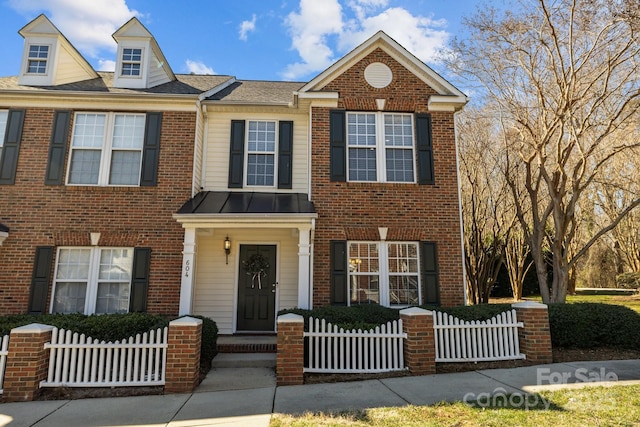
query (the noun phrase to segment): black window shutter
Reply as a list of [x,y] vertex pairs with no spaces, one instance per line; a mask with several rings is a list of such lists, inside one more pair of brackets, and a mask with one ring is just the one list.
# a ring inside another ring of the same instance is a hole
[[156,186],[157,182],[160,139],[162,121],[162,112],[146,113],[145,129],[143,151],[142,168],[140,186]]
[[59,185],[63,184],[64,167],[67,145],[71,111],[56,111],[54,116],[47,167],[45,178],[45,185]]
[[331,304],[336,305],[347,305],[347,286],[348,274],[347,245],[347,241],[331,241],[331,262],[330,266],[331,272]]
[[440,304],[437,256],[437,247],[436,242],[420,242],[421,249],[422,271],[423,304]]
[[15,180],[18,158],[25,113],[25,110],[9,110],[5,135],[0,137],[4,137],[4,141],[0,158],[0,184],[5,185],[11,185],[15,183]]
[[242,120],[231,120],[231,127],[230,153],[229,166],[228,188],[243,188],[243,183],[244,150],[245,126],[245,122]]
[[418,183],[422,185],[432,185],[435,183],[432,146],[432,133],[431,116],[428,114],[416,114],[415,118],[416,124],[416,141],[418,164]]
[[51,263],[52,263],[54,247],[50,246],[41,246],[36,248],[32,278],[29,298],[28,309],[29,313],[33,314],[40,313],[47,313],[46,303],[51,275]]
[[283,189],[292,189],[292,183],[293,143],[293,121],[279,121],[279,136],[278,159],[278,188]]
[[134,250],[133,269],[131,287],[129,312],[146,312],[147,308],[147,301],[149,281],[150,263],[150,248],[135,248]]
[[346,115],[344,110],[330,110],[330,181],[346,181],[346,130],[345,125]]

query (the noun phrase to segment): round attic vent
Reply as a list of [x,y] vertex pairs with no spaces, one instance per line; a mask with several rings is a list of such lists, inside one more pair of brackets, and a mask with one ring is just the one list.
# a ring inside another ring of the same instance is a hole
[[368,84],[375,88],[383,88],[387,86],[391,83],[393,75],[391,69],[386,65],[377,61],[376,63],[372,63],[367,66],[364,72],[364,77]]

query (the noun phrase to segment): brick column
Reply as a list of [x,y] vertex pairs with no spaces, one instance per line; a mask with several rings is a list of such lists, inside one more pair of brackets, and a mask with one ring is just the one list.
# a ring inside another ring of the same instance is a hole
[[189,393],[193,391],[199,383],[200,369],[200,358],[202,334],[202,320],[186,316],[175,320],[169,323],[168,339],[168,345],[166,357],[165,393]]
[[304,365],[304,317],[290,313],[278,317],[277,322],[278,329],[277,338],[277,363],[276,367],[277,375],[277,385],[298,385],[303,384],[304,377],[303,373]]
[[53,326],[39,324],[32,324],[12,329],[10,333],[7,362],[4,379],[2,400],[6,402],[32,401],[39,391],[40,382],[46,378],[49,364],[49,350],[44,350],[44,344],[51,341]]
[[520,347],[520,351],[525,354],[527,359],[535,364],[539,364],[552,363],[552,348],[548,315],[548,309],[547,305],[530,301],[515,303],[511,305],[516,311],[517,318],[519,322],[523,322],[524,327],[519,329],[518,334]]
[[400,315],[403,325],[403,332],[408,335],[404,342],[404,352],[405,366],[415,375],[435,374],[436,370],[435,357],[435,335],[433,325],[433,315],[432,311],[421,309],[416,307],[400,310]]

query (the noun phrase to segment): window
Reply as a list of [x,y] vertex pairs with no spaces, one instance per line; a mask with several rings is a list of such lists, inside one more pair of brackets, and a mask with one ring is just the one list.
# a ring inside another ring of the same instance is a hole
[[30,45],[28,53],[27,73],[34,74],[46,74],[47,67],[47,63],[49,52],[49,46],[45,45]]
[[2,150],[4,143],[5,136],[7,123],[8,119],[8,110],[0,110],[0,160],[2,157]]
[[349,242],[348,246],[349,278],[349,305],[368,303],[375,303],[387,306],[399,306],[418,305],[420,300],[418,244],[402,242],[391,243],[382,242]]
[[142,159],[142,150],[144,142],[145,114],[93,113],[77,113],[75,117],[71,149],[68,183],[82,185],[139,185]]
[[248,186],[274,186],[276,161],[276,121],[248,121],[247,149],[247,169],[246,182]]
[[142,49],[138,48],[124,48],[122,56],[122,67],[121,76],[140,76],[141,66],[142,53]]
[[347,133],[348,181],[415,182],[414,173],[414,151],[413,118],[411,114],[388,113],[347,113]]
[[123,313],[128,311],[133,257],[133,248],[95,248],[77,247],[75,248],[59,248],[57,259],[51,312],[56,313],[74,313],[78,312],[88,314]]

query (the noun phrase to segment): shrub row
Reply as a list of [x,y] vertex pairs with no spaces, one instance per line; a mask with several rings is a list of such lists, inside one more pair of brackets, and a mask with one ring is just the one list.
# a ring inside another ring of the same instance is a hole
[[[627,349],[640,349],[640,314],[624,306],[598,303],[576,303],[572,304],[549,304],[549,317],[552,343],[553,347],[578,348],[605,347]],[[282,311],[278,314],[295,313],[305,317],[305,330],[308,330],[308,317],[320,318],[346,329],[361,329],[366,330],[399,318],[399,310],[374,305],[362,305],[353,307],[331,306],[307,310],[295,309]],[[485,304],[481,305],[445,308],[428,306],[422,307],[431,310],[442,311],[464,320],[485,320],[510,309],[511,304]]]

